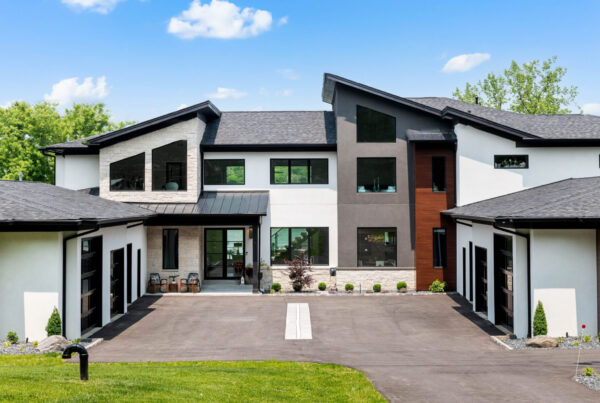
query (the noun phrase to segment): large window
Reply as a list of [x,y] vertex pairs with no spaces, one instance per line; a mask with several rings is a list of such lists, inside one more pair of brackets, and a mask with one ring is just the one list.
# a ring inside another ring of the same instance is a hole
[[396,192],[396,162],[395,158],[357,158],[357,190],[359,193],[368,192]]
[[163,229],[163,270],[178,270],[178,229]]
[[187,186],[187,140],[180,140],[152,150],[152,191],[159,191],[164,190],[169,191],[186,190]]
[[528,155],[494,155],[494,168],[499,169],[528,169]]
[[271,159],[271,184],[328,184],[328,159]]
[[145,154],[142,153],[116,162],[110,164],[109,168],[110,184],[110,191],[144,191]]
[[358,228],[357,239],[358,237],[358,259],[357,266],[362,267],[397,267],[397,240],[395,228]]
[[244,185],[245,181],[245,161],[242,159],[231,160],[230,158],[225,160],[204,160],[204,181],[206,185]]
[[435,192],[444,192],[446,189],[446,169],[445,165],[446,163],[446,158],[443,156],[433,156],[432,159],[432,190]]
[[396,119],[392,116],[361,106],[357,106],[357,142],[396,142]]
[[446,230],[443,228],[433,228],[433,262],[435,268],[444,268],[446,265]]
[[327,265],[329,262],[329,245],[328,228],[324,227],[316,227],[312,228],[271,228],[271,264],[284,264],[286,260],[291,260],[303,254],[307,258],[315,265]]

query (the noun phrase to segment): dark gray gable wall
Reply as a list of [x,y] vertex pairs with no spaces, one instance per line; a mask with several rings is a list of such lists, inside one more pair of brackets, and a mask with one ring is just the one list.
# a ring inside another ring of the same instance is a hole
[[[357,267],[357,228],[378,227],[395,227],[398,235],[397,258],[397,266],[403,268],[415,268],[414,245],[414,221],[413,166],[412,155],[406,133],[407,129],[421,130],[428,129],[436,129],[445,132],[451,131],[451,124],[430,114],[416,111],[376,96],[341,85],[336,85],[334,100],[334,111],[336,115],[337,134],[338,182],[338,251],[339,267]],[[357,193],[357,161],[357,157],[396,157],[396,193]],[[357,104],[394,116],[396,120],[396,143],[357,143],[356,118]]]

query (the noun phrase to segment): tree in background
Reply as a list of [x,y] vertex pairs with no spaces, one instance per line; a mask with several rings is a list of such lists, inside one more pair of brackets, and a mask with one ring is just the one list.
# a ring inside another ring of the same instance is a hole
[[571,113],[569,106],[573,104],[578,92],[577,86],[563,86],[561,83],[567,71],[565,67],[555,66],[558,57],[554,56],[543,62],[536,60],[520,65],[513,61],[508,69],[501,74],[489,73],[487,77],[475,84],[467,83],[463,92],[458,87],[452,95],[463,102],[476,103],[476,96],[479,104],[498,109],[504,109],[527,114],[560,114]]
[[40,147],[72,140],[110,131],[123,127],[133,122],[111,122],[111,117],[104,104],[75,104],[61,115],[57,109],[57,105],[52,103],[44,102],[33,105],[19,101],[6,108],[0,108],[0,179],[17,180],[21,171],[24,179],[52,183],[54,176],[54,166],[53,159],[42,154]]

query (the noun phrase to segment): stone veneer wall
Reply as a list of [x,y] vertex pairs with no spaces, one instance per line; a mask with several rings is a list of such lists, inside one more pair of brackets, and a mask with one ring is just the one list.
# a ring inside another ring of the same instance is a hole
[[[382,291],[395,291],[397,282],[402,281],[406,282],[409,290],[414,290],[416,285],[416,271],[413,269],[389,270],[371,270],[349,269],[337,269],[336,277],[330,277],[329,268],[313,268],[311,274],[315,280],[310,289],[316,290],[319,283],[323,282],[327,283],[327,289],[332,289],[336,287],[340,291],[344,289],[346,283],[353,283],[356,292],[362,286],[362,290],[372,290],[373,285],[377,283],[382,284]],[[285,268],[272,268],[272,283],[279,282],[284,290],[292,290],[291,282],[287,276]]]

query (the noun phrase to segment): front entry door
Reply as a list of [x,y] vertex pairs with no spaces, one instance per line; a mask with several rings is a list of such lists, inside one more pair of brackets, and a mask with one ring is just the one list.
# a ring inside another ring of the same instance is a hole
[[475,297],[476,311],[479,312],[487,313],[488,306],[487,295],[487,249],[475,246]]
[[205,229],[205,279],[239,279],[242,275],[244,265],[245,245],[243,228],[227,229]]
[[509,330],[513,331],[513,267],[512,238],[504,235],[494,234],[494,290],[495,312],[495,318],[496,324],[505,326]]
[[81,333],[85,333],[89,329],[102,326],[102,237],[88,238],[82,239],[81,256]]
[[110,307],[111,317],[118,314],[124,313],[125,293],[124,259],[124,248],[111,251],[111,261],[110,284]]

